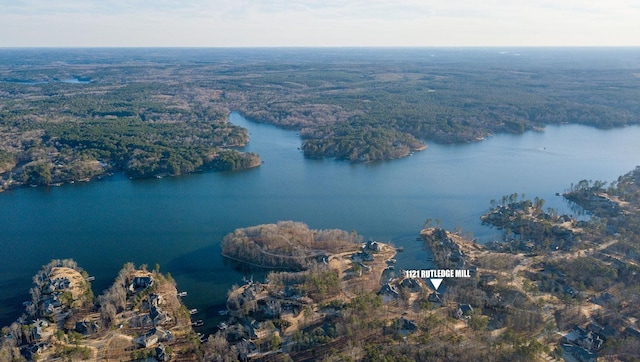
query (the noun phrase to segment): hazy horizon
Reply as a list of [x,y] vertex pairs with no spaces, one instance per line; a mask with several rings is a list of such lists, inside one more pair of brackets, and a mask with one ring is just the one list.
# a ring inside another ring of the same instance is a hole
[[269,47],[495,47],[640,46],[640,5],[628,0],[612,0],[607,2],[568,0],[561,3],[547,0],[488,1],[454,0],[445,3],[431,0],[371,1],[300,0],[296,1],[268,0],[264,1],[188,0],[179,2],[140,0],[112,0],[107,2],[95,0],[0,0],[0,30],[4,35],[0,41],[0,47],[92,47],[111,48],[129,47],[246,48]]

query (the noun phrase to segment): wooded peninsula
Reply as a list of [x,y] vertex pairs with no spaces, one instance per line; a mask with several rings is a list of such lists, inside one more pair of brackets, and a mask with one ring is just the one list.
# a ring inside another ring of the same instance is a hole
[[520,133],[543,128],[547,124],[577,123],[606,128],[640,123],[640,90],[637,86],[637,64],[612,59],[605,49],[588,51],[531,48],[525,58],[488,49],[198,49],[6,49],[0,57],[0,182],[3,189],[18,185],[47,185],[86,180],[118,170],[133,178],[183,174],[206,169],[239,170],[260,165],[260,156],[236,150],[250,141],[246,130],[226,122],[230,110],[237,110],[250,119],[300,131],[301,147],[307,157],[331,157],[357,162],[398,158],[425,148],[427,140],[444,143],[476,141],[495,133]]

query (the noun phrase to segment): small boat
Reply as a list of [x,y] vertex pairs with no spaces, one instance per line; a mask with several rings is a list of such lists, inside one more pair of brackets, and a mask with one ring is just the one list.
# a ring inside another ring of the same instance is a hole
[[192,309],[188,312],[192,315],[198,313],[198,310],[194,308],[195,309]]
[[191,324],[195,327],[203,326],[204,324],[203,320],[198,320]]
[[220,310],[219,309],[218,314],[222,316],[227,315],[228,315],[229,311],[227,310]]
[[397,246],[395,250],[399,252],[400,252],[404,251],[404,247],[402,246],[398,247]]
[[392,258],[388,260],[387,259],[387,263],[393,264],[396,263],[396,259]]
[[187,296],[187,292],[185,291],[181,291],[183,292],[179,292],[178,295],[177,293],[178,297],[185,297]]
[[217,325],[218,329],[222,330],[226,330],[228,327],[226,323],[222,322]]

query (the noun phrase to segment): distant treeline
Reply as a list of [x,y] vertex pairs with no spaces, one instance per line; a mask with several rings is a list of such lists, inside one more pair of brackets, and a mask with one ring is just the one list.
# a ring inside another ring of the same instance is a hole
[[[251,119],[300,131],[303,152],[310,157],[332,157],[358,162],[398,158],[425,147],[423,140],[445,143],[475,141],[495,133],[518,133],[552,124],[575,123],[607,128],[640,123],[640,89],[637,85],[638,62],[617,60],[613,57],[589,53],[590,60],[575,57],[574,52],[532,50],[532,58],[505,57],[480,51],[448,52],[424,49],[387,51],[286,51],[221,51],[218,58],[206,58],[204,52],[166,50],[147,55],[134,51],[82,51],[75,62],[56,66],[58,59],[68,59],[72,51],[47,52],[34,50],[28,68],[22,65],[23,51],[5,55],[10,61],[0,65],[0,79],[12,79],[0,84],[0,180],[5,186],[18,183],[43,184],[88,178],[116,169],[135,177],[185,173],[207,168],[236,169],[259,164],[256,154],[249,157],[223,152],[219,149],[244,145],[248,140],[247,131],[225,122],[230,110],[238,110]],[[87,79],[91,82],[72,84],[51,80],[72,78]],[[624,56],[634,58],[637,54],[629,50]],[[199,61],[184,61],[191,55]],[[54,57],[33,60],[40,55]],[[136,54],[135,62],[127,54]]]

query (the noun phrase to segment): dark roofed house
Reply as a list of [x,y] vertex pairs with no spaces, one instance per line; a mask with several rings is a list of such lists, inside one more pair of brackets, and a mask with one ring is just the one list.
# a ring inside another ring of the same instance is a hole
[[615,329],[608,325],[603,327],[597,323],[593,322],[592,322],[587,325],[587,330],[588,330],[596,334],[605,339],[607,338],[614,337],[617,335],[617,331]]
[[436,291],[428,295],[428,301],[434,303],[442,303],[441,294]]
[[387,302],[396,300],[399,296],[399,292],[395,286],[389,283],[386,283],[381,289],[378,293],[378,294],[382,296],[383,302]]
[[49,297],[42,302],[43,315],[51,315],[55,313],[59,310],[62,305],[62,304],[59,300],[57,295],[50,295]]
[[[565,353],[569,354],[576,359],[581,362],[597,362],[597,357],[596,353],[588,351],[582,347],[572,344],[563,344],[562,347]],[[565,356],[566,360],[568,358]]]
[[471,276],[475,276],[476,275],[478,271],[478,267],[474,265],[470,265],[472,266],[468,266],[470,267],[468,268]]
[[238,351],[238,358],[242,361],[248,361],[251,356],[255,354],[258,349],[256,344],[253,342],[249,340],[244,339],[239,343],[235,345],[235,346]]
[[49,333],[45,332],[45,330],[49,325],[49,323],[43,319],[38,319],[34,321],[33,326],[33,335],[36,340],[44,339],[51,335],[53,333]]
[[150,294],[148,300],[150,305],[156,307],[157,307],[166,303],[165,302],[164,298],[160,295],[154,293]]
[[371,240],[369,240],[366,245],[366,248],[370,250],[375,252],[379,252],[381,249],[380,245],[378,242]]
[[141,290],[147,289],[153,285],[153,278],[150,276],[136,276],[132,281],[129,287],[129,291],[132,293],[135,293]]
[[83,335],[87,336],[96,333],[99,329],[99,327],[96,321],[89,321],[83,320],[85,321],[76,322],[75,327],[75,331]]
[[419,329],[417,325],[414,321],[401,317],[398,321],[399,332],[404,336],[415,332]]
[[370,262],[374,261],[374,257],[370,253],[364,252],[357,252],[359,253],[354,253],[351,258],[353,262]]
[[155,325],[162,325],[168,323],[172,321],[172,319],[166,311],[159,307],[155,307],[152,307],[149,314],[153,321],[154,326]]
[[279,318],[282,313],[282,308],[279,302],[275,300],[269,300],[263,307],[263,311],[264,315],[268,318]]
[[255,300],[256,298],[255,294],[253,289],[248,287],[249,288],[245,288],[241,294],[242,298],[249,301]]
[[410,289],[413,292],[418,292],[422,289],[420,284],[417,279],[411,278],[404,278],[406,279],[402,280],[401,285],[402,287]]
[[582,347],[588,351],[596,351],[602,348],[603,342],[604,342],[600,336],[589,330],[588,331],[576,325],[568,334],[564,336],[565,340],[571,343]]
[[133,340],[134,345],[138,348],[149,348],[155,346],[159,341],[158,337],[154,332],[153,334],[149,333],[138,337]]
[[634,328],[629,326],[624,331],[625,334],[632,337],[640,339],[640,331]]
[[156,361],[170,361],[170,355],[167,353],[166,348],[163,344],[159,344],[155,349],[155,357]]
[[458,306],[454,314],[455,317],[459,319],[463,319],[468,318],[473,314],[473,309],[471,305],[469,304],[458,304]]
[[69,279],[64,277],[60,277],[52,280],[51,279],[49,283],[47,292],[50,293],[56,291],[69,289],[71,283]]

